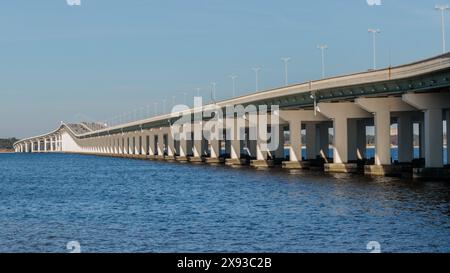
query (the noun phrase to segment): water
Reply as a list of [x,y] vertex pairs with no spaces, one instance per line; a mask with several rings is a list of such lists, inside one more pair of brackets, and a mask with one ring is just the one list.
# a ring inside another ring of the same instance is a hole
[[284,171],[260,171],[219,167],[75,155],[51,154],[1,154],[0,159],[0,252],[67,252],[66,245],[69,241],[79,241],[82,252],[319,252],[367,252],[366,248],[368,241],[379,241],[384,252],[450,252],[450,184],[443,182],[421,183],[388,178],[369,179],[362,176],[330,175],[312,172],[290,174]]

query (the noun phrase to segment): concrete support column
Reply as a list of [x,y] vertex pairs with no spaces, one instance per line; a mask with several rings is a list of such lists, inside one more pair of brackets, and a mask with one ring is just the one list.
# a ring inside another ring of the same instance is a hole
[[247,146],[251,157],[256,157],[256,140],[250,140],[250,138],[247,142]]
[[133,155],[135,152],[135,138],[133,133],[129,133],[128,136],[129,143],[128,148],[128,154]]
[[407,112],[416,110],[415,108],[404,102],[403,98],[395,97],[390,97],[386,98],[359,98],[354,102],[367,111],[374,113],[375,135],[375,166],[365,166],[365,173],[371,175],[385,175],[393,172],[391,165],[391,140],[390,136],[391,112]]
[[268,135],[267,128],[267,124],[263,123],[261,124],[259,120],[258,121],[258,127],[257,125],[258,131],[257,129],[258,135],[257,143],[256,156],[257,160],[262,161],[268,160],[267,159],[268,155],[267,146],[267,141]]
[[119,137],[115,137],[115,143],[114,141],[115,150],[115,154],[119,154],[121,153],[120,150],[120,139]]
[[47,152],[49,150],[47,149],[48,147],[47,148],[48,143],[46,137],[44,140],[44,152]]
[[130,145],[130,141],[129,136],[130,135],[126,134],[124,136],[124,154],[128,155],[130,152],[130,148],[129,150]]
[[147,135],[144,131],[141,135],[142,139],[142,143],[141,152],[142,155],[146,156],[148,152],[148,142],[147,138],[148,134]]
[[187,139],[185,137],[181,137],[183,138],[180,138],[180,146],[179,157],[182,158],[187,157],[188,154],[187,149]]
[[322,158],[326,159],[328,158],[329,144],[329,127],[327,123],[322,123],[319,125],[320,145],[320,154]]
[[167,130],[167,148],[168,156],[170,157],[174,157],[176,152],[175,149],[175,142],[174,138],[173,133],[170,127]]
[[424,131],[425,159],[425,168],[443,168],[443,109],[447,109],[450,108],[450,94],[448,91],[443,93],[436,93],[406,94],[403,95],[403,100],[409,104],[419,109],[424,111]]
[[447,165],[450,165],[450,109],[447,109],[446,114],[446,135],[447,139],[446,143],[447,153]]
[[184,161],[186,161],[189,155],[192,150],[193,149],[189,147],[190,139],[192,135],[191,132],[191,128],[192,130],[191,124],[183,124],[182,128],[181,126],[182,131],[180,132],[179,139],[179,148],[177,160]]
[[152,156],[152,157],[156,155],[156,154],[155,145],[156,147],[155,140],[155,135],[153,129],[149,132],[149,155]]
[[317,149],[317,137],[316,133],[317,133],[316,127],[316,123],[306,123],[305,128],[306,126],[306,145],[307,155],[307,159],[310,160],[316,159],[316,157],[318,153],[316,147]]
[[226,119],[227,129],[229,130],[230,142],[230,155],[231,159],[240,159],[241,157],[241,144],[240,133],[240,129],[238,125],[238,119],[233,117],[234,118],[230,118]]
[[390,151],[391,153],[390,128],[390,111],[380,111],[375,113],[374,122],[375,120],[375,144],[376,148],[375,153],[375,165],[391,165],[391,158]]
[[431,168],[439,168],[443,167],[443,136],[442,109],[431,109],[425,111],[424,120],[425,118],[425,157],[426,167]]
[[357,123],[357,133],[356,146],[357,158],[358,160],[362,160],[366,158],[366,148],[367,144],[366,131],[366,122],[363,120],[358,120]]
[[123,135],[124,134],[120,135],[118,144],[119,154],[124,154],[124,140]]
[[357,171],[357,164],[348,164],[349,157],[348,136],[348,119],[354,119],[369,118],[373,116],[353,103],[344,102],[340,103],[318,103],[319,110],[322,114],[332,119],[333,119],[333,159],[334,163],[330,164],[325,164],[325,172],[343,172],[345,173]]
[[99,153],[104,153],[105,151],[105,137],[101,136],[100,138],[99,136]]
[[106,155],[107,154],[110,152],[110,140],[109,136],[104,136],[103,139],[103,151]]
[[138,155],[139,155],[140,151],[139,142],[139,135],[138,133],[134,133],[133,136],[133,154]]
[[333,122],[334,133],[334,137],[333,154],[334,163],[340,164],[348,162],[348,131],[347,122],[348,122],[347,118],[337,117]]
[[158,156],[160,157],[164,156],[164,134],[161,129],[158,132],[158,139],[157,146]]
[[241,155],[241,144],[240,140],[235,139],[231,139],[233,140],[230,140],[230,157],[233,159],[240,159]]
[[225,141],[225,153],[231,157],[231,140],[227,139]]
[[203,150],[202,151],[203,134],[202,127],[203,125],[201,121],[198,121],[193,124],[194,129],[193,148],[193,157],[199,159],[197,158],[201,158]]
[[[283,122],[289,122],[290,138],[291,145],[290,148],[290,156],[289,161],[283,162],[283,168],[290,169],[301,169],[308,168],[309,166],[308,162],[302,162],[302,140],[301,133],[302,123],[310,124],[307,129],[309,129],[310,145],[314,144],[313,145],[313,149],[315,152],[314,159],[318,153],[319,141],[316,141],[317,134],[317,130],[315,125],[311,127],[311,124],[316,124],[320,122],[325,122],[329,120],[328,118],[321,114],[321,113],[309,110],[280,110],[280,117]],[[328,146],[328,137],[326,140]],[[329,132],[326,132],[327,137]]]
[[402,163],[412,162],[414,157],[413,136],[413,124],[411,115],[407,113],[401,113],[398,117],[398,141],[397,139],[398,147],[398,161]]
[[348,160],[351,161],[356,161],[357,159],[357,120],[355,119],[350,119],[347,121],[348,131]]
[[274,154],[275,158],[279,159],[283,159],[285,158],[284,147],[285,140],[284,135],[284,127],[281,123],[278,127],[279,133],[278,131],[279,144]]
[[420,154],[420,158],[425,158],[425,126],[424,121],[422,118],[421,121],[419,123],[419,138]]
[[202,140],[194,139],[193,142],[194,143],[193,148],[193,157],[198,158],[200,158],[202,155]]
[[290,121],[289,123],[290,137],[290,143],[291,141],[290,150],[290,161],[293,162],[301,162],[302,160],[302,149],[301,128],[301,122],[299,121]]
[[212,139],[210,142],[211,148],[210,153],[210,157],[213,158],[219,158],[220,156],[220,141],[217,139]]

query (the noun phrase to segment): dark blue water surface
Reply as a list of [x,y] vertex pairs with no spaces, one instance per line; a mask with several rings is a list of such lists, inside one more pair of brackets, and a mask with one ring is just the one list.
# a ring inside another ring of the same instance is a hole
[[367,252],[366,246],[369,241],[379,241],[384,252],[450,252],[450,182],[416,182],[385,178],[370,179],[362,176],[328,175],[318,172],[292,174],[282,171],[257,171],[249,169],[234,169],[222,166],[218,167],[76,155],[50,154],[0,154],[0,252],[67,252],[66,245],[69,241],[80,241],[82,252]]

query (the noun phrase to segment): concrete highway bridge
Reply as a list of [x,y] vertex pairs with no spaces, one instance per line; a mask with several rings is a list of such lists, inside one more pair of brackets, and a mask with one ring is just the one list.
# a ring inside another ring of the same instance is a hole
[[[40,153],[55,152],[89,154],[156,160],[214,164],[225,164],[231,166],[249,165],[255,168],[270,168],[280,166],[287,169],[320,169],[326,172],[362,172],[368,175],[408,175],[416,177],[449,177],[449,167],[444,165],[444,140],[443,125],[445,119],[447,131],[445,143],[449,143],[450,97],[450,53],[400,66],[313,81],[242,96],[203,106],[182,109],[163,115],[110,127],[89,123],[73,124],[62,123],[55,131],[21,140],[13,145],[17,153]],[[394,162],[391,155],[391,124],[398,124],[398,160]],[[367,158],[367,126],[374,126],[375,152],[373,158]],[[414,158],[414,128],[419,128],[420,158]],[[232,110],[231,106],[244,108],[243,112]],[[267,145],[276,138],[277,145]],[[284,148],[289,148],[289,156],[285,154]],[[215,114],[203,115],[206,110]],[[301,153],[305,145],[307,154]],[[331,157],[328,152],[330,147],[333,151]],[[302,139],[302,129],[306,134]],[[446,158],[450,158],[449,149]]]

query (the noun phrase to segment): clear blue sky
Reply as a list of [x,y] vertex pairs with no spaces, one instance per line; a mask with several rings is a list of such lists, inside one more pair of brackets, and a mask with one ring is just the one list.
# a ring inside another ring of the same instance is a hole
[[395,65],[436,55],[441,52],[440,33],[440,18],[433,1],[413,0],[382,0],[382,6],[369,6],[365,0],[314,0],[309,1],[289,0],[278,1],[272,0],[83,0],[80,7],[67,6],[66,0],[47,0],[43,1],[16,0],[2,1],[0,9],[0,137],[24,137],[46,132],[57,127],[60,121],[77,121],[81,119],[106,120],[119,114],[159,102],[166,98],[168,106],[175,95],[178,103],[183,101],[182,91],[193,95],[197,86],[209,91],[211,81],[217,82],[217,98],[224,98],[231,95],[230,73],[238,75],[238,94],[254,91],[254,73],[250,67],[262,66],[260,87],[264,89],[280,86],[283,80],[283,67],[280,58],[287,56],[292,58],[290,65],[290,82],[298,82],[320,78],[320,51],[315,48],[318,43],[326,43],[329,47],[327,54],[327,75],[334,75],[365,70],[371,67],[371,38],[366,29],[375,27],[383,30],[378,40],[379,67],[388,66],[390,61]]

